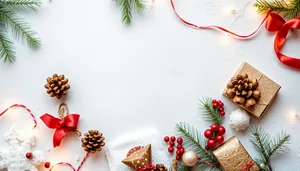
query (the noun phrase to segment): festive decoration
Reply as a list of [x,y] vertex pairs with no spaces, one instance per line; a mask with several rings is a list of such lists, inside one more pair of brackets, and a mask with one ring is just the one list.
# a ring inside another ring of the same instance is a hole
[[224,106],[223,102],[219,100],[220,101],[215,100],[215,99],[213,100],[209,97],[204,97],[200,102],[202,112],[206,121],[213,123],[215,123],[217,126],[222,124],[223,120],[223,116],[225,115]]
[[187,151],[183,154],[182,158],[182,162],[187,166],[190,166],[191,167],[195,165],[197,163],[198,159],[197,154],[193,151]]
[[101,133],[97,130],[89,130],[88,133],[85,133],[83,138],[81,139],[82,145],[82,146],[86,152],[91,153],[95,153],[97,151],[101,151],[103,146],[105,145],[104,139],[105,139],[102,133]]
[[19,171],[23,170],[30,171],[38,171],[37,167],[35,166],[44,162],[44,158],[41,152],[37,151],[32,151],[31,147],[35,146],[36,141],[35,136],[32,136],[27,139],[22,138],[18,133],[14,127],[13,127],[9,133],[5,135],[5,139],[10,145],[10,147],[5,149],[0,149],[0,169],[7,169],[7,171]]
[[[291,20],[283,25],[283,27],[281,22],[275,22],[277,26],[280,25],[282,27],[276,35],[274,43],[274,49],[277,56],[280,62],[288,66],[296,69],[300,69],[300,59],[288,56],[281,53],[280,50],[284,43],[285,43],[287,34],[290,29],[299,29],[300,27],[300,18],[296,18]],[[173,0],[170,0],[171,4],[171,5],[176,16],[178,17],[181,22],[190,27],[192,27],[198,29],[213,29],[218,30],[232,36],[242,39],[249,39],[253,37],[260,29],[263,24],[267,21],[266,27],[270,32],[270,25],[267,23],[273,23],[273,18],[275,18],[270,15],[277,15],[279,19],[279,17],[281,17],[276,14],[271,12],[268,12],[256,30],[251,33],[247,35],[241,35],[219,26],[213,25],[203,26],[199,26],[189,22],[185,20],[177,13]],[[278,29],[281,27],[277,28]]]
[[70,89],[70,85],[68,83],[68,79],[63,75],[53,74],[53,76],[47,78],[47,82],[44,87],[47,89],[47,93],[52,97],[57,97],[55,98],[60,99],[63,97],[61,96],[67,95],[67,91]]
[[268,133],[266,133],[264,129],[257,127],[255,127],[251,129],[251,134],[252,134],[250,139],[252,143],[255,150],[259,153],[260,159],[255,162],[262,168],[260,169],[267,170],[272,171],[273,169],[272,168],[271,161],[274,156],[277,156],[283,154],[289,150],[288,145],[290,143],[291,139],[291,135],[285,133],[277,134],[277,136],[272,138]]
[[60,118],[56,118],[47,113],[43,115],[40,117],[41,119],[46,125],[48,127],[51,129],[56,129],[53,138],[53,143],[54,147],[55,147],[59,146],[62,140],[65,136],[66,134],[70,132],[74,132],[76,135],[80,137],[81,135],[80,131],[76,129],[78,128],[77,127],[80,116],[79,114],[69,114],[69,110],[67,105],[65,103],[61,103],[58,111]]
[[257,8],[257,12],[260,13],[267,13],[270,11],[278,13],[281,13],[288,17],[293,18],[297,17],[300,11],[300,0],[286,0],[288,1],[280,0],[275,0],[271,1],[263,0],[257,0],[255,4],[253,5]]
[[238,109],[234,111],[233,110],[230,116],[230,120],[229,122],[232,127],[233,128],[237,131],[244,130],[248,127],[249,127],[250,119],[250,117],[245,110]]
[[131,24],[133,10],[137,11],[138,13],[142,13],[146,7],[145,1],[141,0],[133,0],[135,1],[127,0],[114,0],[117,2],[121,9],[122,13],[122,22],[125,22],[127,24]]
[[151,144],[149,144],[143,148],[133,148],[133,152],[128,153],[126,159],[125,158],[122,162],[128,166],[134,169],[143,168],[147,166],[151,163],[152,159],[151,150]]
[[163,164],[157,164],[154,169],[149,170],[152,171],[168,171],[168,167],[167,169]]
[[9,26],[11,29],[12,35],[17,39],[23,42],[26,41],[27,46],[32,49],[38,49],[41,45],[39,39],[35,37],[36,33],[30,27],[22,18],[18,16],[17,12],[23,12],[36,11],[41,4],[40,0],[1,0],[1,11],[0,9],[1,16],[0,18],[2,25],[0,32],[0,59],[3,58],[5,62],[11,62],[15,61],[16,56],[15,55],[15,49],[12,41],[9,39],[7,35],[10,30],[8,30]]
[[261,95],[261,93],[259,89],[258,88],[259,84],[257,80],[258,79],[252,79],[247,77],[249,76],[245,73],[241,74],[239,74],[232,78],[228,84],[227,83],[227,88],[226,95],[233,100],[233,102],[237,103],[241,105],[245,105],[246,108],[254,107],[256,103],[260,99]]
[[168,151],[169,153],[173,153],[174,151],[175,142],[177,141],[177,144],[178,144],[176,148],[177,148],[176,155],[175,159],[180,160],[182,155],[185,151],[185,150],[183,146],[182,147],[183,139],[179,137],[179,139],[178,137],[176,141],[176,137],[174,136],[170,136],[172,137],[165,136],[164,139],[165,142],[169,142],[168,141],[166,141],[170,139],[171,141],[169,143],[170,147],[169,145]]
[[[236,137],[233,137],[228,140],[222,145],[215,150],[214,149],[213,153],[216,157],[222,166],[224,170],[225,171],[234,171],[232,170],[241,171],[239,170],[245,171],[243,170],[252,171],[258,171],[259,169],[257,165],[255,164],[253,160]],[[248,168],[247,170],[248,163],[254,163]]]
[[[247,108],[247,106],[242,104],[241,101],[238,102],[233,99],[232,100],[232,96],[228,95],[228,89],[232,89],[230,88],[225,88],[223,95],[230,99],[230,100],[235,101],[238,105],[246,110],[253,115],[258,118],[261,118],[266,111],[268,107],[269,107],[276,96],[281,87],[276,83],[272,80],[250,65],[244,61],[236,73],[235,76],[237,77],[239,74],[241,78],[244,73],[247,73],[251,79],[257,79],[259,85],[258,88],[261,92],[261,96],[259,100],[257,101],[255,106],[251,108]],[[237,97],[241,98],[243,97],[239,96]],[[254,91],[251,93],[254,94]]]

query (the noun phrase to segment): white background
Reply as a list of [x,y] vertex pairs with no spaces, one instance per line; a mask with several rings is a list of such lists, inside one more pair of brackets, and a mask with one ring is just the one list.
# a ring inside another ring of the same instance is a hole
[[[47,112],[57,116],[57,107],[61,101],[67,102],[72,113],[80,113],[81,117],[79,129],[84,132],[90,129],[98,129],[104,133],[107,143],[122,135],[144,128],[155,128],[161,133],[161,137],[174,134],[173,128],[175,124],[181,121],[186,121],[193,124],[203,132],[210,125],[202,119],[199,109],[198,101],[203,96],[209,96],[224,100],[226,113],[225,126],[227,130],[225,140],[235,134],[252,156],[257,156],[248,139],[248,132],[235,132],[228,123],[230,111],[238,108],[222,96],[222,91],[231,77],[243,61],[247,61],[282,86],[278,96],[264,117],[260,121],[252,118],[251,125],[258,125],[263,127],[273,135],[284,130],[293,136],[290,152],[272,161],[277,171],[293,171],[300,170],[300,145],[299,130],[300,120],[293,115],[300,112],[300,91],[299,84],[300,78],[299,71],[288,68],[278,61],[273,50],[273,43],[274,35],[267,32],[264,28],[251,40],[238,40],[215,31],[209,30],[197,30],[185,26],[175,17],[168,0],[156,0],[141,17],[135,15],[131,27],[121,23],[120,9],[112,0],[52,0],[52,2],[45,1],[39,12],[27,15],[23,14],[42,39],[42,48],[34,53],[20,44],[16,44],[17,60],[14,64],[0,63],[0,103],[1,111],[12,104],[21,103],[31,108],[37,117]],[[262,20],[263,15],[256,15],[252,2],[233,0],[175,0],[179,14],[190,21],[200,24],[215,24],[230,28],[237,32],[246,34],[255,29]],[[53,162],[68,161],[76,167],[80,164],[75,158],[83,157],[85,153],[81,147],[80,139],[71,134],[65,139],[59,148],[51,151],[53,131],[49,129],[39,120],[37,149],[45,152],[46,159]],[[55,73],[64,73],[70,80],[71,88],[66,99],[58,100],[49,97],[44,88],[47,77]],[[13,122],[19,124],[24,120],[30,121],[30,117],[20,110],[16,109],[1,117],[1,135],[8,131]],[[83,167],[81,171],[102,170],[108,170],[107,163],[103,152],[90,157]],[[299,45],[299,32],[295,31],[290,36],[283,52],[293,56],[300,56]],[[226,12],[231,5],[237,11],[236,15]],[[3,139],[0,139],[1,148],[7,146]],[[28,132],[31,125],[26,125]],[[69,171],[68,167],[60,170]],[[241,11],[246,3],[245,10]]]

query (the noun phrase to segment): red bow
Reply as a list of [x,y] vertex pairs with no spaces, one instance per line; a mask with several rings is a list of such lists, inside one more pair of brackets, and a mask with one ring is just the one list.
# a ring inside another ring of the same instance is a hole
[[280,16],[279,15],[274,13],[270,13],[267,20],[266,24],[266,28],[267,30],[272,32],[277,31],[276,36],[274,42],[274,49],[277,56],[280,61],[285,64],[291,67],[298,69],[300,69],[300,60],[299,58],[295,58],[285,55],[280,52],[280,50],[284,44],[286,40],[287,35],[290,29],[300,29],[300,18],[298,18],[292,19],[287,22]]
[[67,133],[73,131],[77,129],[77,127],[80,116],[79,114],[69,114],[65,116],[63,120],[52,116],[51,115],[47,113],[40,117],[41,119],[47,126],[48,127],[52,129],[56,129],[55,133],[54,134],[53,141],[54,147],[56,147],[60,145],[61,141]]
[[249,171],[250,169],[254,164],[254,162],[252,160],[250,161],[246,164],[245,168],[244,168],[239,171]]
[[148,163],[150,164],[143,168],[137,168],[136,171],[151,171],[151,170],[156,168],[153,166],[153,165],[153,161],[150,163]]

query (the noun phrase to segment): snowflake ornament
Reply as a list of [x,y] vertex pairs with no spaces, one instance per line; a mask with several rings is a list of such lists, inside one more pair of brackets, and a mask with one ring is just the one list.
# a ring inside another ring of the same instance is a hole
[[7,169],[7,171],[38,171],[37,167],[35,166],[43,162],[44,162],[44,158],[41,152],[37,151],[32,151],[31,149],[34,145],[35,147],[36,140],[35,136],[31,136],[31,137],[26,139],[21,137],[20,136],[16,130],[14,126],[9,133],[4,136],[6,141],[10,144],[10,147],[0,149],[0,169]]

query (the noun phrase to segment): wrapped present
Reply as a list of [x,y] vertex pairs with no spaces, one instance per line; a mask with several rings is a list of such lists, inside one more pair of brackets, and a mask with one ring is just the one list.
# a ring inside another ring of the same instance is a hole
[[122,162],[133,169],[145,168],[146,167],[150,165],[152,161],[151,148],[151,144],[148,144],[148,145],[144,147],[142,146],[138,146],[133,148],[128,152],[127,156]]
[[225,171],[259,171],[259,168],[245,149],[236,137],[231,137],[230,139],[213,151],[213,153]]
[[225,96],[253,115],[257,118],[261,118],[273,101],[280,90],[281,86],[269,78],[246,62],[244,62],[240,67],[233,77],[229,82],[223,93],[224,97]]

